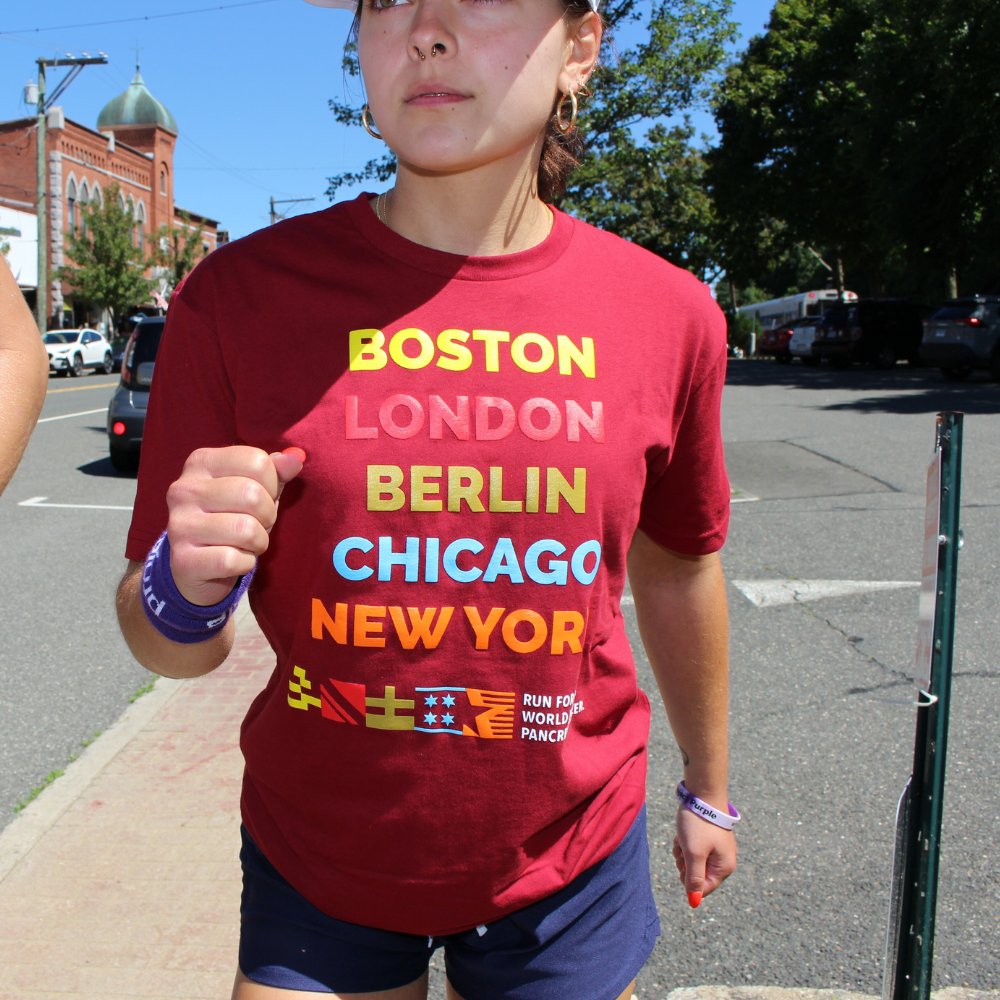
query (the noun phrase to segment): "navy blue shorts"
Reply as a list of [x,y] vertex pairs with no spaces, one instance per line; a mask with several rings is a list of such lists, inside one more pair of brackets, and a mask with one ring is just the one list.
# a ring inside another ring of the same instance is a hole
[[289,990],[340,993],[375,992],[402,987],[423,976],[434,950],[443,946],[448,979],[465,1000],[615,1000],[634,979],[651,954],[660,926],[651,889],[645,808],[611,856],[588,869],[559,892],[485,926],[485,933],[476,930],[434,938],[375,929],[334,919],[314,907],[281,877],[243,829],[243,884],[239,965],[244,975],[253,982]]

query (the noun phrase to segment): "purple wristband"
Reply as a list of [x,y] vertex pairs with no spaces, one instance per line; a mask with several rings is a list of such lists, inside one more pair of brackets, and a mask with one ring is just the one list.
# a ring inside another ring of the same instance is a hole
[[178,591],[170,570],[170,549],[166,530],[150,550],[144,565],[142,583],[142,605],[148,620],[166,638],[179,643],[192,644],[206,641],[221,632],[250,585],[256,566],[238,580],[237,584],[222,602],[209,607],[198,606],[187,601]]

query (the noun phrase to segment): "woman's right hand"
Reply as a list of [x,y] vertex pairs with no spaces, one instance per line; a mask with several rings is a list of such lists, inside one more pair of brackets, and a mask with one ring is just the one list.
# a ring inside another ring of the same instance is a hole
[[271,454],[247,445],[213,449],[199,449],[188,457],[180,478],[169,487],[167,495],[171,574],[180,593],[189,603],[209,607],[224,600],[241,576],[249,572],[268,547],[268,534],[276,519],[278,498],[284,485],[300,473],[305,455],[299,448]]

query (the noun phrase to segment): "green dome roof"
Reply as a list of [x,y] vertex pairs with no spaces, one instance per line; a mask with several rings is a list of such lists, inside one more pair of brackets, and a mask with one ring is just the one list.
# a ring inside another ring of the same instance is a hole
[[101,111],[97,123],[97,130],[119,126],[150,125],[159,125],[176,134],[178,130],[175,120],[167,108],[150,93],[145,84],[137,67],[136,73],[128,89],[108,103]]

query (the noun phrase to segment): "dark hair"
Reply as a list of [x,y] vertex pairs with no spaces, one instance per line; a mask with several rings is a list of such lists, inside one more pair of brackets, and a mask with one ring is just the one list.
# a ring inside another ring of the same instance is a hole
[[[542,201],[551,202],[565,191],[567,180],[582,158],[586,150],[585,139],[575,124],[566,134],[556,126],[558,107],[558,99],[546,126],[537,179],[539,197]],[[589,0],[562,0],[570,17],[582,17],[593,11]],[[366,0],[360,0],[349,37],[356,42],[362,7]]]

